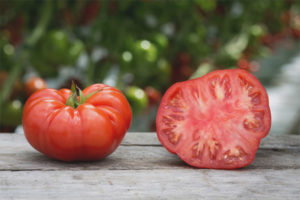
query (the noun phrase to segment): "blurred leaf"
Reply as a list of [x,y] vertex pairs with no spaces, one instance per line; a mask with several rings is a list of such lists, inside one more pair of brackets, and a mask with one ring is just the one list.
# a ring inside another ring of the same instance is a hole
[[209,63],[204,63],[200,65],[192,75],[190,78],[191,79],[198,78],[212,71],[213,71],[213,65]]
[[196,4],[200,6],[204,11],[211,11],[215,9],[216,7],[216,1],[214,0],[195,0]]

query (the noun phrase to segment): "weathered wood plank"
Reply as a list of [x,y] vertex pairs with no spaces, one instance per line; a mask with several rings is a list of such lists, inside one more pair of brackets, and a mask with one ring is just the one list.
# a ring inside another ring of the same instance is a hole
[[[152,145],[161,145],[157,138],[156,133],[154,132],[127,132],[123,140],[121,145],[147,146]],[[22,134],[2,133],[0,133],[0,143],[1,145],[5,144],[10,145],[14,143],[16,145],[22,145],[27,142],[26,141],[25,136]]]
[[[124,142],[113,154],[102,161],[94,162],[70,163],[66,163],[49,159],[32,148],[26,141],[23,135],[0,135],[0,170],[4,171],[41,170],[105,170],[110,169],[115,170],[120,169],[127,170],[156,169],[173,169],[192,168],[185,164],[175,155],[173,155],[166,151],[157,141],[155,134],[149,133],[128,133]],[[300,149],[299,140],[300,136],[291,136],[282,137],[277,136],[275,137],[269,137],[263,141],[262,148],[257,153],[255,161],[245,169],[300,169]]]
[[261,149],[288,149],[293,148],[300,149],[300,135],[269,135],[263,139],[262,140],[260,146]]
[[49,159],[36,151],[27,143],[23,135],[0,134],[0,199],[101,199],[222,199],[273,199],[298,199],[300,195],[300,140],[300,136],[269,136],[264,139],[254,162],[249,166],[242,169],[229,171],[219,170],[195,169],[185,164],[175,155],[170,154],[161,146],[154,133],[128,133],[124,141],[117,151],[103,161],[94,162],[66,163]]
[[[261,142],[260,148],[280,149],[299,148],[300,150],[300,136],[298,135],[268,135],[268,136],[264,138]],[[157,137],[155,132],[136,132],[138,133],[132,132],[128,132],[122,143],[122,145],[138,145],[142,146],[151,145],[161,145]]]
[[46,172],[40,171],[18,172],[0,172],[0,199],[28,199],[32,200],[39,199],[102,199],[248,199],[264,199],[269,200],[283,199],[288,200],[299,199],[300,193],[300,170],[291,169],[283,170],[237,170],[231,171],[196,169],[179,169],[177,170],[126,170],[113,170],[91,171],[54,171]]
[[[162,147],[143,147],[121,146],[116,152],[104,160],[95,162],[80,162],[66,163],[49,159],[43,155],[31,149],[27,150],[21,149],[19,153],[8,153],[0,152],[0,170],[12,171],[33,170],[102,170],[109,169],[113,170],[120,169],[126,170],[155,169],[171,169],[192,168],[188,166],[176,156],[169,153]],[[300,151],[291,150],[283,151],[263,149],[257,152],[256,159],[250,166],[246,167],[248,169],[289,169],[287,168],[296,169],[300,169],[300,159],[299,155]]]
[[[263,139],[261,143],[260,148],[280,149],[299,148],[300,148],[300,136],[298,135],[268,135],[267,137]],[[124,146],[161,146],[161,144],[157,138],[156,133],[154,132],[128,132],[125,137],[121,145]],[[10,146],[22,146],[27,145],[26,139],[25,139],[24,135],[20,134],[10,134],[0,133],[0,142],[1,146],[5,145]]]

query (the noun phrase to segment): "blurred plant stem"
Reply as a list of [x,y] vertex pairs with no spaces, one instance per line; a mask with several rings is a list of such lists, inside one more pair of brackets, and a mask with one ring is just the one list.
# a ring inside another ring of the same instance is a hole
[[100,24],[100,28],[104,28],[101,26],[103,23],[103,18],[104,20],[107,16],[108,1],[103,1],[102,4],[101,8],[100,13],[95,21],[92,26],[91,31],[91,35],[92,35],[91,39],[88,40],[86,46],[87,44],[88,50],[87,49],[88,61],[88,66],[86,75],[85,80],[86,78],[85,83],[87,85],[89,85],[95,82],[95,72],[96,64],[92,58],[92,54],[94,50],[93,47],[94,46],[96,42],[94,38],[95,34],[98,34],[97,29],[97,28]]
[[52,0],[46,0],[41,10],[41,14],[40,19],[36,27],[25,41],[24,43],[24,47],[22,51],[17,53],[15,57],[16,62],[15,65],[13,65],[8,77],[5,81],[0,95],[0,107],[1,109],[3,105],[8,99],[13,87],[13,85],[17,79],[20,75],[23,68],[29,58],[30,52],[30,51],[43,34],[51,18],[52,10],[52,4],[53,4]]
[[95,75],[94,76],[95,70],[95,64],[91,57],[91,53],[89,51],[88,54],[88,67],[89,65],[86,75],[86,80],[85,84],[88,85],[92,84],[93,82],[93,78]]

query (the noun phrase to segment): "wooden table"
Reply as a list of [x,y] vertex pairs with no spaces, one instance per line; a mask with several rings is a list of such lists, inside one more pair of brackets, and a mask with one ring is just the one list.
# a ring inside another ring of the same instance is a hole
[[169,153],[161,146],[154,133],[127,133],[122,145],[110,156],[102,161],[83,163],[85,162],[66,163],[49,159],[32,148],[27,142],[22,134],[0,134],[0,199],[6,200],[11,199],[60,199],[98,199],[217,199],[300,199],[300,136],[269,136],[263,140],[255,160],[250,166],[237,170],[220,170],[198,169],[187,166],[176,156]]

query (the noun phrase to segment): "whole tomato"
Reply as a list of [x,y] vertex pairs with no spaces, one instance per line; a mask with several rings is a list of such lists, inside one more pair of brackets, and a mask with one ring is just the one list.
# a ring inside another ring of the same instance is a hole
[[7,127],[11,127],[13,128],[21,124],[22,122],[22,102],[19,100],[12,100],[14,101],[7,102],[4,104],[2,108],[0,108],[0,125],[6,126]]
[[125,90],[125,94],[133,110],[134,114],[136,113],[140,113],[145,110],[148,106],[149,102],[146,94],[144,90],[136,86],[130,86]]
[[64,63],[66,58],[65,55],[68,50],[69,40],[68,36],[66,32],[62,30],[53,30],[48,32],[47,32],[41,41],[41,55],[45,61],[51,64],[59,64]]
[[52,158],[64,161],[89,161],[102,159],[112,153],[118,147],[130,125],[132,117],[132,114],[130,106],[124,95],[118,90],[112,87],[102,84],[93,84],[82,91],[78,90],[81,96],[77,97],[74,87],[72,90],[66,89],[57,90],[53,89],[43,89],[36,92],[28,99],[25,105],[23,115],[23,124],[25,135],[29,143],[37,150]]
[[26,95],[30,96],[32,94],[37,91],[41,89],[47,88],[47,84],[44,79],[37,77],[34,77],[30,78],[27,82],[26,80],[25,87],[25,91]]

